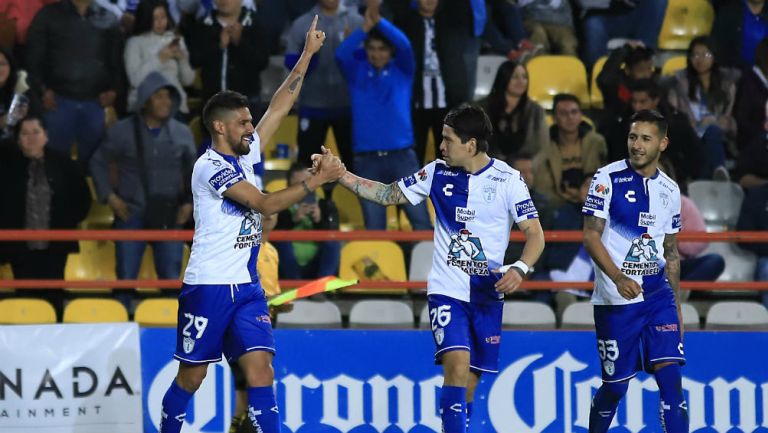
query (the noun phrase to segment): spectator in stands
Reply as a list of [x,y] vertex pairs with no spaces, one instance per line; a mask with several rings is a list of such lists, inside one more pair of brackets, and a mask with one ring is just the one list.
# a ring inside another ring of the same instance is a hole
[[[577,182],[576,191],[577,196],[576,200],[563,201],[561,205],[556,208],[553,213],[553,219],[551,225],[551,230],[576,230],[581,231],[583,228],[583,218],[581,212],[582,207],[587,195],[595,170],[583,171]],[[545,263],[547,270],[558,270],[563,271],[567,270],[582,247],[580,243],[574,242],[554,242],[548,248],[547,257]]]
[[[626,0],[596,2],[592,1],[576,0],[582,7],[582,33],[583,57],[587,67],[591,68],[598,59],[607,53],[609,40],[617,38],[640,41],[646,48],[655,49],[667,7],[667,0],[644,0],[640,1]],[[585,7],[585,3],[592,5],[602,2],[606,7],[598,9]]]
[[[349,86],[352,108],[352,132],[354,159],[354,166],[358,174],[366,178],[389,184],[418,171],[419,162],[413,148],[413,131],[411,121],[411,93],[416,66],[411,45],[406,36],[390,22],[379,15],[378,1],[369,2],[362,28],[353,31],[336,50],[336,59]],[[386,230],[386,208],[368,201],[361,201],[366,228],[370,230]],[[404,207],[412,226],[416,230],[427,230],[432,228],[424,202],[416,206]],[[365,53],[358,53],[358,46],[364,42]]]
[[760,187],[768,183],[768,113],[764,121],[764,128],[761,135],[759,135],[748,145],[740,152],[736,168],[736,177],[739,183],[745,190]]
[[214,0],[216,9],[210,10],[204,17],[197,21],[190,34],[191,38],[189,42],[192,66],[201,69],[203,90],[201,95],[205,101],[220,90],[231,90],[247,95],[251,104],[250,109],[255,117],[261,110],[260,94],[261,90],[260,72],[267,67],[269,56],[268,40],[254,10],[245,7],[242,0]]
[[631,109],[628,115],[615,119],[614,123],[605,125],[604,130],[607,139],[609,160],[620,160],[628,157],[626,144],[631,115],[643,110],[656,110],[664,116],[668,123],[668,131],[669,143],[664,155],[668,158],[677,174],[676,178],[680,185],[682,191],[686,191],[688,182],[695,179],[706,178],[711,174],[706,172],[706,151],[703,147],[703,143],[692,128],[686,115],[673,108],[662,98],[660,87],[654,79],[643,79],[635,82],[632,87],[630,101]]
[[768,114],[766,107],[768,100],[768,38],[764,38],[758,45],[755,54],[755,64],[749,70],[745,70],[739,82],[733,109],[733,115],[737,124],[737,146],[740,151],[744,149],[756,140],[760,139],[765,136],[764,122]]
[[546,53],[578,56],[578,39],[576,35],[573,20],[573,14],[569,0],[554,1],[550,0],[526,0],[518,3],[522,8],[525,27],[530,35],[530,40],[533,44],[542,46],[542,52]]
[[85,167],[102,139],[105,125],[105,108],[113,106],[118,93],[122,88],[122,38],[116,17],[90,0],[64,0],[44,6],[35,17],[29,29],[26,59],[33,92],[41,99],[50,138],[49,144],[52,149],[67,153],[76,140],[79,160]]
[[49,4],[59,1],[60,0],[5,0],[1,3],[4,5],[0,11],[0,46],[8,49],[12,49],[16,46],[25,46],[27,39],[27,35],[28,29],[34,17],[43,6]]
[[[106,138],[91,162],[91,168],[98,199],[109,204],[115,214],[114,229],[178,229],[190,219],[192,212],[190,176],[196,153],[192,133],[186,125],[173,118],[180,104],[180,97],[175,87],[158,71],[148,75],[138,88],[137,106],[142,107],[136,114],[119,121],[107,131]],[[180,276],[183,244],[177,241],[152,242],[156,272],[160,279],[175,279]],[[116,274],[119,279],[137,279],[146,245],[146,241],[125,241],[116,243]],[[122,292],[118,295],[125,304],[130,301],[130,292]]]
[[[737,230],[744,231],[768,231],[768,182],[761,185],[750,189],[746,191],[746,195],[742,204],[737,225]],[[768,281],[768,243],[740,243],[741,248],[751,251],[758,256],[758,260],[754,278],[757,281]],[[768,309],[768,291],[762,291],[762,302]]]
[[486,0],[486,8],[488,15],[483,38],[496,53],[506,56],[509,60],[524,63],[541,50],[543,46],[532,43],[528,38],[528,34],[523,22],[522,11],[517,3],[506,0]]
[[432,130],[435,146],[435,157],[439,157],[439,143],[442,137],[443,120],[449,108],[467,101],[466,87],[467,79],[461,53],[450,45],[449,33],[454,30],[450,26],[448,13],[445,7],[441,7],[440,0],[418,0],[415,5],[409,5],[395,12],[394,22],[408,37],[412,44],[416,60],[416,70],[413,91],[413,122],[416,153],[420,164],[426,159],[432,161],[433,155],[426,156],[428,132]]
[[[277,242],[275,246],[280,254],[280,277],[286,279],[311,279],[338,274],[339,267],[341,244],[336,241],[315,242],[305,241]],[[313,193],[307,195],[303,201],[281,212],[277,219],[277,228],[281,230],[338,230],[338,211],[330,197],[318,200],[317,196]],[[292,164],[287,173],[288,186],[298,184],[308,179],[311,175],[306,165],[299,162]]]
[[742,1],[732,0],[723,3],[717,10],[711,33],[712,38],[717,48],[720,64],[725,67],[731,67],[747,69],[754,64],[755,49],[760,41],[768,34],[768,10],[765,6],[765,0],[746,0]]
[[490,155],[508,161],[519,152],[535,155],[545,146],[549,139],[544,109],[528,97],[528,73],[524,66],[512,61],[508,61],[499,66],[489,95],[484,102],[484,107],[494,127],[494,132],[491,140]]
[[137,9],[140,3],[140,0],[92,0],[98,5],[114,14],[119,19],[122,31],[127,35],[132,34],[135,23]]
[[[0,140],[13,140],[13,128],[20,119],[26,116],[29,110],[29,99],[26,94],[28,89],[25,89],[26,83],[26,72],[20,70],[10,50],[0,46]],[[13,112],[9,111],[13,108]]]
[[474,95],[477,82],[477,67],[481,44],[481,37],[484,33],[488,17],[485,0],[445,0],[445,6],[448,10],[452,10],[455,35],[454,42],[456,47],[463,47],[464,63],[467,74],[468,93],[470,96]]
[[604,137],[595,131],[583,118],[579,98],[570,94],[557,94],[553,100],[554,123],[549,130],[550,139],[539,152],[534,160],[534,168],[537,191],[547,196],[554,207],[562,206],[566,201],[581,205],[584,201],[580,192],[584,173],[593,173],[606,163],[607,147]]
[[[708,246],[709,242],[698,242],[685,241],[677,243],[681,261],[680,279],[684,281],[715,281],[725,269],[725,263],[723,257],[716,253],[702,254]],[[706,232],[706,226],[705,221],[695,203],[687,195],[681,194],[681,220],[682,227],[681,232]],[[658,167],[673,180],[677,181],[675,170],[667,158],[662,158]],[[686,292],[682,300],[688,299],[689,292]]]
[[[631,114],[629,105],[630,101],[631,89],[636,81],[654,77],[653,50],[646,48],[641,41],[630,41],[621,47],[616,49],[611,52],[597,78],[597,84],[604,98],[604,106],[603,115],[599,123],[599,128],[603,135],[607,135],[603,128],[617,122],[621,123],[625,117],[629,118]],[[621,142],[626,153],[626,132]],[[609,160],[615,160],[611,154]]]
[[[65,155],[47,147],[48,135],[43,119],[36,115],[29,115],[20,121],[16,128],[17,146],[0,157],[0,173],[3,185],[3,203],[0,207],[0,229],[74,229],[87,215],[91,201],[90,193],[80,166]],[[2,242],[0,248],[11,265],[15,279],[63,279],[68,252],[78,252],[78,244],[74,241],[58,242],[40,241]],[[63,290],[56,289],[42,292],[35,290],[17,292],[19,296],[44,295],[50,299],[60,314],[63,306]]]
[[186,46],[182,38],[174,32],[174,23],[171,19],[167,2],[163,0],[145,0],[139,4],[136,14],[137,19],[134,28],[134,35],[128,39],[124,55],[127,75],[130,85],[128,97],[128,112],[136,111],[136,89],[146,76],[155,71],[162,73],[167,80],[175,87],[181,98],[179,112],[188,115],[187,95],[183,87],[191,85],[195,78],[195,73],[189,64],[189,54]]
[[725,167],[726,149],[727,143],[736,137],[736,123],[732,113],[735,97],[738,74],[731,70],[719,67],[711,41],[706,35],[692,39],[687,52],[687,65],[685,69],[677,72],[668,96],[671,106],[687,115],[690,123],[704,143],[707,149],[709,174],[716,180],[729,180],[729,174]]
[[335,60],[335,51],[346,36],[363,24],[363,18],[353,9],[349,9],[340,4],[340,0],[318,0],[317,5],[294,21],[288,35],[285,59],[285,66],[290,70],[295,65],[303,48],[306,30],[316,15],[318,16],[318,28],[322,28],[326,32],[325,49],[319,51],[313,60],[302,88],[298,104],[299,126],[297,141],[299,148],[298,161],[304,164],[310,164],[310,155],[320,152],[320,148],[324,144],[328,128],[332,127],[341,159],[348,165],[352,165],[351,123],[350,102],[347,86]]

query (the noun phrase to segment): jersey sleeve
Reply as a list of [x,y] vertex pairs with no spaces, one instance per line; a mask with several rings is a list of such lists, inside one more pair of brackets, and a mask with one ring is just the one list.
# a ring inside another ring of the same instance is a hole
[[510,214],[516,223],[529,219],[539,217],[538,212],[531,198],[529,190],[520,174],[511,177],[507,192],[510,205]]
[[680,232],[682,227],[681,212],[681,198],[678,190],[673,196],[673,205],[671,208],[671,212],[672,214],[668,224],[665,227],[665,234],[675,234]]
[[612,191],[610,178],[605,171],[600,170],[594,176],[588,192],[586,199],[582,208],[582,214],[595,216],[604,219],[608,219],[610,202],[612,195]]
[[403,178],[398,181],[398,185],[401,190],[410,203],[414,205],[421,203],[429,194],[434,176],[436,162],[433,161],[414,174]]
[[223,197],[224,192],[235,184],[245,179],[244,174],[240,171],[233,168],[230,164],[216,160],[209,160],[199,166],[200,170],[196,177],[197,181],[204,184],[215,192],[219,197]]

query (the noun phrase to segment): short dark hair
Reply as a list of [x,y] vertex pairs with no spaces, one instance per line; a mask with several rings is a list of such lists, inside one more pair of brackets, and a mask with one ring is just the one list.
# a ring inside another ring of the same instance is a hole
[[394,44],[387,38],[383,32],[375,27],[369,31],[365,40],[364,45],[367,49],[368,44],[373,40],[377,40],[383,42],[393,53],[395,50]]
[[569,101],[574,102],[581,108],[581,104],[579,98],[573,94],[563,93],[559,93],[554,96],[552,110],[555,111],[557,106],[560,102],[565,102]]
[[662,137],[666,137],[668,129],[668,123],[666,119],[659,112],[655,110],[642,110],[632,115],[630,119],[631,123],[639,122],[643,122],[652,123],[656,125],[661,136]]
[[480,106],[465,103],[451,110],[445,117],[443,123],[452,128],[463,143],[473,138],[477,141],[477,152],[487,152],[489,148],[489,141],[493,131],[491,122],[488,116]]
[[631,86],[631,92],[646,92],[653,99],[659,98],[661,95],[661,91],[659,86],[654,79],[649,78],[635,81]]
[[289,184],[291,179],[294,173],[295,173],[306,170],[309,168],[304,162],[297,161],[292,163],[286,173],[286,180]]
[[175,29],[175,24],[172,16],[170,13],[168,2],[165,0],[144,0],[139,2],[136,12],[136,17],[133,32],[134,35],[140,35],[151,31],[153,27],[154,15],[154,10],[158,7],[162,7],[165,11],[167,19],[167,26],[166,31]]
[[627,69],[631,68],[638,64],[643,62],[650,61],[653,59],[654,52],[653,48],[637,46],[629,50],[624,60]]
[[230,91],[220,91],[210,98],[206,103],[203,109],[202,118],[203,123],[211,135],[213,134],[212,124],[214,120],[220,120],[226,112],[233,111],[242,108],[249,108],[249,103],[248,98],[238,92]]
[[29,113],[15,124],[13,128],[14,135],[17,141],[19,139],[20,132],[22,125],[26,122],[33,121],[37,121],[43,130],[47,132],[48,128],[44,118],[42,115],[35,113]]

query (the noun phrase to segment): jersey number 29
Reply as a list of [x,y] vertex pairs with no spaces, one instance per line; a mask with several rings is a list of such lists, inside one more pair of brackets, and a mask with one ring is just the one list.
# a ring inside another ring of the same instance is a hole
[[189,313],[185,313],[184,317],[188,319],[189,321],[183,329],[182,334],[186,337],[191,336],[190,329],[193,325],[197,331],[195,339],[199,339],[203,334],[206,328],[208,323],[208,319],[202,316],[195,316]]

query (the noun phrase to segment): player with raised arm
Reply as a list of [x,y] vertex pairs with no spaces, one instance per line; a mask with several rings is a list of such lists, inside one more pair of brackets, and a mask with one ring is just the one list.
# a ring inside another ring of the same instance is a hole
[[177,341],[174,357],[180,361],[178,374],[162,400],[161,433],[180,433],[189,400],[205,378],[208,364],[221,360],[222,353],[231,361],[237,360],[244,373],[248,387],[248,416],[256,432],[278,433],[281,424],[273,388],[273,371],[271,363],[274,352],[274,339],[265,295],[259,281],[256,266],[261,240],[261,214],[274,214],[296,203],[322,184],[336,180],[344,174],[343,164],[331,154],[313,156],[317,168],[313,176],[304,182],[271,194],[264,194],[255,185],[254,165],[260,161],[260,142],[267,142],[288,113],[297,97],[311,58],[322,46],[326,34],[316,29],[316,16],[306,36],[304,50],[297,64],[273,97],[267,110],[254,130],[247,97],[234,92],[223,91],[213,96],[206,104],[203,111],[203,121],[212,138],[212,145],[195,163],[192,176],[195,228],[192,250],[179,299]]
[[[443,364],[444,380],[440,401],[444,433],[463,433],[467,431],[475,388],[482,373],[497,373],[504,294],[515,291],[543,251],[544,239],[537,212],[520,173],[501,161],[487,156],[488,142],[492,132],[491,122],[481,107],[462,105],[450,111],[445,117],[440,148],[443,158],[433,161],[415,174],[388,185],[362,178],[348,172],[338,181],[360,197],[383,205],[404,204],[417,204],[429,197],[434,206],[436,215],[433,264],[428,279],[428,298],[431,326],[436,347],[435,362]],[[517,223],[527,240],[520,260],[510,265],[502,265],[513,223]]]
[[668,145],[666,120],[656,111],[644,110],[632,115],[628,141],[629,159],[617,161],[599,169],[594,177],[582,211],[585,216],[583,244],[595,263],[595,282],[592,300],[603,383],[593,398],[589,422],[589,433],[603,433],[608,431],[618,405],[628,389],[628,382],[641,369],[654,374],[660,393],[660,410],[662,427],[666,433],[687,433],[689,425],[687,408],[682,389],[681,365],[685,363],[683,348],[683,331],[679,298],[680,265],[676,237],[681,227],[681,203],[679,186],[658,168],[659,157]]

